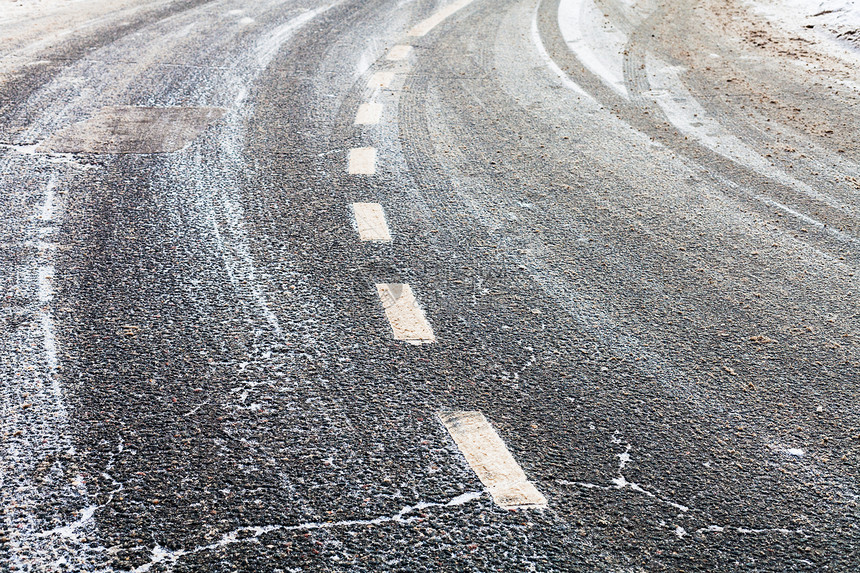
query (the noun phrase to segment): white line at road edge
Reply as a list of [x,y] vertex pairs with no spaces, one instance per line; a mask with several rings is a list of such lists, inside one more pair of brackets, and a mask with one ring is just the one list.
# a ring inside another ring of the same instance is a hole
[[436,341],[434,333],[423,312],[419,306],[409,284],[384,283],[376,285],[378,294],[386,315],[394,334],[395,340],[402,340],[412,344],[432,343]]
[[359,235],[361,241],[388,242],[392,242],[384,211],[381,205],[377,203],[352,203],[352,208]]
[[449,17],[461,9],[471,4],[473,0],[459,0],[439,10],[435,13],[412,28],[408,33],[409,36],[420,37],[425,35],[435,27]]
[[376,158],[377,152],[375,148],[369,147],[364,148],[357,148],[349,150],[348,165],[348,173],[354,175],[374,175],[376,170]]
[[365,103],[360,105],[357,111],[355,121],[355,125],[373,125],[378,124],[381,118],[382,109],[382,105],[377,103]]
[[452,437],[471,467],[488,490],[496,504],[505,509],[536,508],[547,508],[547,500],[527,478],[523,470],[513,457],[500,437],[480,411],[450,411],[438,413],[439,418]]

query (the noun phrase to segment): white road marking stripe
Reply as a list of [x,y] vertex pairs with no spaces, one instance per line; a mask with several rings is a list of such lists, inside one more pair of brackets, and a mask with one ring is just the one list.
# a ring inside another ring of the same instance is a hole
[[349,153],[348,164],[348,174],[372,175],[376,173],[376,157],[377,153],[375,148],[368,147],[366,148],[359,148],[351,149]]
[[382,111],[382,105],[377,103],[365,103],[360,105],[357,111],[355,122],[356,125],[369,125],[378,124],[380,120]]
[[431,327],[417,303],[409,284],[376,284],[377,291],[390,324],[394,333],[394,339],[403,340],[412,344],[433,343],[436,339]]
[[390,61],[398,61],[405,60],[409,56],[412,51],[412,46],[408,45],[394,45],[390,50],[386,56],[386,59]]
[[353,203],[352,207],[361,241],[391,242],[392,238],[387,225],[384,211],[381,205],[377,203]]
[[444,7],[412,28],[408,33],[409,36],[414,36],[418,37],[426,35],[430,31],[439,24],[459,10],[470,4],[474,0],[459,0],[449,5]]
[[380,88],[389,88],[394,78],[394,72],[375,72],[368,81],[368,87],[373,89]]
[[449,432],[471,467],[492,496],[496,504],[505,509],[530,508],[547,508],[547,500],[527,478],[522,469],[513,457],[499,436],[481,412],[476,411],[439,412],[438,416]]

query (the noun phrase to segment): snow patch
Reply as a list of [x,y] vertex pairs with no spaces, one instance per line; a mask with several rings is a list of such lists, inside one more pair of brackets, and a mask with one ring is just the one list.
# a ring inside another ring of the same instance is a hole
[[857,209],[823,192],[817,190],[787,174],[758,153],[753,147],[732,134],[715,118],[709,114],[684,86],[682,74],[686,69],[676,66],[671,66],[650,55],[647,60],[649,82],[652,88],[646,95],[654,100],[669,120],[680,132],[693,138],[712,151],[767,178],[771,179],[832,207],[855,216],[859,214]]
[[294,32],[302,26],[320,14],[330,9],[334,5],[330,5],[308,11],[276,28],[265,38],[259,43],[256,49],[256,58],[260,66],[264,68],[272,61],[284,42],[291,38]]
[[609,87],[623,97],[628,98],[627,89],[624,80],[624,48],[628,41],[627,36],[611,24],[609,20],[592,0],[561,0],[558,10],[558,20],[560,31],[567,45],[585,67],[593,74],[597,76]]
[[538,10],[536,7],[532,20],[531,30],[532,40],[536,48],[541,59],[547,66],[559,79],[566,88],[581,96],[592,99],[587,92],[571,79],[552,59],[547,52],[541,40],[537,23]]
[[831,41],[843,42],[855,50],[860,49],[860,4],[855,0],[748,0],[755,12],[789,30],[796,31],[803,29],[812,29],[821,37]]

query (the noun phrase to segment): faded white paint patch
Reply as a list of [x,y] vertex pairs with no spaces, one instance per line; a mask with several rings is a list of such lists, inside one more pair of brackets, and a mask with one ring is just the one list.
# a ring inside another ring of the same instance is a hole
[[377,103],[365,103],[360,105],[357,111],[355,122],[356,125],[371,125],[378,124],[381,118],[382,110],[382,105]]
[[392,238],[390,234],[383,208],[379,203],[353,203],[352,207],[359,235],[361,241],[391,242]]
[[391,48],[385,58],[390,61],[401,61],[407,59],[413,50],[412,46],[408,45],[396,45]]
[[377,152],[375,148],[369,147],[364,148],[357,148],[349,150],[348,165],[348,173],[362,175],[374,175],[376,170],[376,158]]
[[389,88],[394,78],[394,72],[375,72],[368,81],[368,87],[372,89],[383,88]]
[[450,4],[439,10],[429,17],[413,27],[408,33],[408,35],[418,37],[425,35],[438,25],[458,11],[472,3],[473,0],[459,0]]
[[106,106],[90,119],[69,126],[52,136],[39,147],[39,151],[59,153],[95,153],[142,154],[175,152],[183,149],[201,134],[210,123],[222,117],[226,110],[215,107],[158,107]]
[[498,434],[480,411],[453,411],[439,413],[439,418],[449,432],[471,467],[488,490],[496,504],[505,509],[532,508],[547,508],[547,500],[527,478],[523,470],[513,457]]
[[412,344],[434,343],[436,339],[433,331],[417,301],[409,284],[389,283],[389,284],[376,284],[378,294],[394,334],[395,339],[405,341]]

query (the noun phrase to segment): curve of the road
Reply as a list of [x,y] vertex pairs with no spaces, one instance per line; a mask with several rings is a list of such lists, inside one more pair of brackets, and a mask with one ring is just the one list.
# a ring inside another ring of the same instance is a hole
[[3,309],[0,415],[0,561],[17,571],[413,571],[850,570],[857,565],[858,366],[858,126],[856,52],[806,31],[781,28],[744,3],[616,0],[394,1],[136,2],[115,0],[84,8],[59,4],[0,17],[0,184]]

